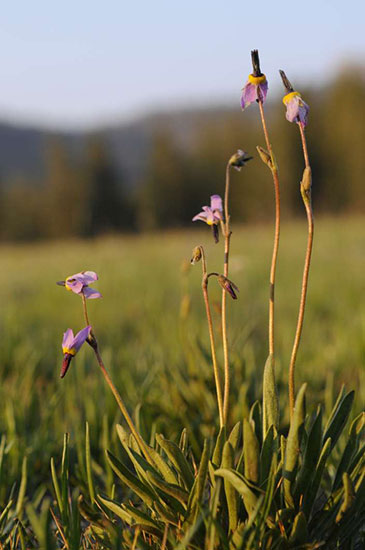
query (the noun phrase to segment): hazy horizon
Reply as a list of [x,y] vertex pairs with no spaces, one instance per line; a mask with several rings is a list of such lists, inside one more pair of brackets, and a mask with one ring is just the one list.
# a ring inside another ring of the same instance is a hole
[[280,10],[268,2],[261,2],[257,12],[250,6],[234,0],[224,7],[218,0],[196,4],[189,0],[182,6],[172,5],[165,0],[153,5],[146,1],[130,4],[111,1],[105,6],[83,0],[75,4],[67,0],[61,5],[49,4],[41,0],[35,4],[19,7],[11,4],[4,5],[3,13],[4,29],[0,39],[2,86],[0,97],[0,119],[12,123],[61,130],[85,130],[96,126],[127,122],[151,113],[179,108],[239,102],[240,91],[250,71],[250,49],[259,48],[263,70],[267,75],[272,92],[278,92],[280,85],[277,69],[284,68],[297,86],[318,85],[332,77],[341,65],[365,62],[365,38],[361,28],[364,17],[364,6],[354,0],[347,3],[309,0],[301,10]]

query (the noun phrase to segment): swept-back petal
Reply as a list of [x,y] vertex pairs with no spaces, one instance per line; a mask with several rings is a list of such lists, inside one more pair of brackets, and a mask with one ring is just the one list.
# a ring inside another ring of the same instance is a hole
[[[84,284],[90,284],[98,280],[98,276],[95,272],[91,271],[84,271],[77,275],[81,275],[84,282]],[[78,279],[81,280],[81,279],[82,278]]]
[[215,194],[210,197],[211,203],[210,207],[213,211],[217,210],[220,212],[224,211],[223,210],[223,206],[222,199],[219,195]]
[[72,347],[78,352],[81,347],[89,336],[91,330],[91,326],[88,326],[83,329],[77,333],[73,341],[73,345]]
[[207,217],[207,213],[203,211],[201,212],[192,218],[192,221],[203,221],[205,222]]
[[248,81],[242,90],[241,102],[241,106],[243,110],[244,109],[257,99],[257,87],[249,82]]
[[287,120],[291,122],[295,122],[298,120],[299,110],[299,97],[297,96],[293,96],[287,104],[287,108],[286,115]]
[[64,348],[71,349],[73,344],[74,339],[74,335],[72,329],[68,328],[65,332],[63,336],[62,346],[63,350]]
[[87,299],[93,299],[100,298],[102,297],[101,293],[87,286],[85,286],[82,291],[82,292]]

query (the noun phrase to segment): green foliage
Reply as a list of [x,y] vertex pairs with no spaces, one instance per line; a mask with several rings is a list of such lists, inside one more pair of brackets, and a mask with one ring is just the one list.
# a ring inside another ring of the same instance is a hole
[[[341,482],[334,484],[339,475],[330,465],[331,455],[336,451],[337,461],[342,462],[351,437],[355,448],[359,448],[364,429],[363,415],[356,418],[346,437],[344,433],[345,422],[341,422],[341,447],[332,444],[322,423],[322,415],[320,408],[315,415],[309,416],[305,413],[305,384],[298,393],[288,435],[281,435],[286,444],[278,447],[276,431],[272,425],[261,447],[249,420],[244,419],[243,447],[240,443],[236,454],[229,440],[224,443],[220,463],[217,467],[217,446],[221,447],[222,429],[209,443],[205,440],[197,463],[188,445],[186,456],[174,442],[156,434],[154,448],[165,467],[155,470],[146,462],[132,461],[134,470],[108,453],[112,466],[122,483],[122,496],[128,488],[130,496],[110,498],[100,495],[96,498],[102,506],[93,521],[101,525],[107,519],[122,530],[131,528],[142,539],[148,536],[150,548],[161,548],[163,538],[168,533],[166,543],[168,548],[239,550],[260,548],[271,549],[314,549],[323,546],[329,550],[341,547],[360,548],[363,534],[360,529],[365,518],[364,459],[353,460],[342,474]],[[128,443],[124,431],[121,438],[124,449],[128,451],[126,460],[134,456],[134,444]],[[346,396],[340,397],[329,417],[330,426]],[[161,471],[173,473],[178,483],[166,482]],[[194,471],[193,483],[187,482],[188,472]],[[121,535],[124,542],[121,548],[128,548],[128,537]],[[104,536],[112,540],[110,529],[104,528]]]
[[[245,301],[239,311],[229,311],[232,321],[232,408],[226,433],[222,432],[217,446],[216,409],[199,288],[199,275],[194,271],[178,275],[181,259],[190,255],[192,238],[166,234],[159,237],[128,238],[51,246],[1,248],[4,269],[0,275],[2,345],[0,350],[2,369],[0,391],[1,402],[0,487],[1,542],[24,539],[24,547],[40,544],[64,545],[53,517],[53,511],[62,532],[79,533],[82,543],[89,547],[131,548],[138,528],[138,548],[160,547],[167,523],[169,547],[210,548],[258,547],[258,539],[268,547],[288,547],[291,534],[304,531],[303,513],[312,547],[315,539],[329,540],[328,547],[351,541],[351,529],[361,527],[360,504],[364,498],[364,414],[357,415],[364,400],[362,377],[363,308],[357,297],[363,284],[363,220],[334,220],[318,222],[318,240],[309,296],[310,304],[305,332],[305,346],[301,349],[299,379],[309,379],[306,416],[291,494],[295,508],[285,507],[281,474],[289,420],[284,374],[290,343],[286,335],[292,328],[297,290],[294,273],[302,258],[300,225],[284,226],[278,294],[278,354],[284,361],[276,363],[280,409],[280,424],[263,435],[263,413],[257,398],[261,396],[261,381],[266,350],[265,333],[260,328],[266,320],[265,255],[271,249],[271,232],[262,226],[234,230],[240,248],[233,246],[232,269]],[[103,308],[90,303],[90,315],[102,344],[103,356],[134,418],[139,417],[140,431],[151,447],[156,468],[149,469],[126,430],[114,426],[122,421],[87,350],[81,350],[64,381],[59,382],[61,328],[81,328],[82,321],[76,297],[46,281],[55,281],[85,266],[97,270],[100,276],[98,287],[103,294]],[[208,440],[208,471],[195,525],[184,524],[189,496],[199,469],[204,438]],[[259,483],[246,478],[241,431],[244,417],[253,430],[259,450]],[[158,495],[151,508],[114,473],[103,450],[108,449],[148,491]],[[232,471],[253,494],[258,506],[248,513],[240,492],[225,478],[213,473],[218,469]],[[180,449],[186,467],[177,466],[157,442],[157,435],[162,433],[173,449]],[[209,231],[194,233],[197,242],[206,242],[212,266],[219,264]],[[24,455],[27,459],[27,483],[19,521],[15,514],[21,484]],[[192,304],[186,318],[175,320],[182,294],[188,292]],[[64,431],[71,432],[66,456],[70,465],[62,470],[61,438]],[[344,390],[335,404],[332,397],[342,382],[357,389],[354,398]],[[53,455],[53,470],[59,486],[58,499],[49,466],[49,457]],[[69,500],[62,509],[62,487],[66,487]],[[314,407],[318,401],[326,403],[320,414]],[[149,520],[154,533],[140,529]],[[101,499],[118,506],[112,510]],[[338,434],[337,444],[332,448],[332,438]],[[92,503],[90,481],[96,494]],[[212,290],[213,302],[220,295]],[[85,435],[85,420],[90,426]]]

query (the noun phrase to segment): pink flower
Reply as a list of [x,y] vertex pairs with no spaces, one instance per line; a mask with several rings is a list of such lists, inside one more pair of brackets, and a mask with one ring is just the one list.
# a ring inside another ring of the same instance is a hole
[[212,227],[214,240],[217,244],[219,241],[219,234],[218,225],[223,219],[223,209],[222,200],[219,195],[214,195],[210,196],[211,202],[210,206],[202,206],[202,212],[193,217],[192,221],[202,221],[206,223]]
[[303,126],[307,126],[308,120],[309,106],[304,101],[301,97],[300,93],[294,91],[287,94],[283,97],[283,102],[286,107],[286,117],[288,121],[293,122],[301,123]]
[[302,126],[306,127],[308,120],[309,107],[303,100],[299,92],[295,91],[283,70],[279,70],[283,83],[287,93],[283,98],[283,102],[286,107],[286,117],[288,121],[302,124]]
[[210,206],[202,206],[202,212],[193,217],[192,221],[202,221],[210,225],[215,225],[220,223],[223,219],[223,211],[222,200],[219,195],[214,195],[210,196],[211,202]]
[[263,104],[265,102],[268,90],[268,83],[265,75],[261,72],[260,67],[260,63],[259,59],[258,50],[252,50],[251,53],[253,69],[253,73],[248,76],[248,80],[242,90],[241,101],[241,106],[243,110],[253,102],[261,100]]
[[87,326],[76,334],[75,337],[71,328],[67,329],[63,336],[62,346],[62,350],[64,355],[61,370],[60,377],[63,378],[67,372],[72,358],[73,358],[90,335],[91,326]]
[[98,280],[98,276],[95,272],[91,271],[84,271],[67,277],[65,281],[61,281],[57,282],[58,285],[63,286],[68,290],[73,292],[77,294],[83,294],[86,298],[91,299],[100,298],[103,296],[97,291],[88,287],[88,285]]

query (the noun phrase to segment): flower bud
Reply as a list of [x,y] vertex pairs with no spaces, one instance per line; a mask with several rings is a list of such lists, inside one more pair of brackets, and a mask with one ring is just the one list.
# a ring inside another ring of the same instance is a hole
[[193,250],[192,254],[191,263],[193,265],[201,260],[202,255],[200,247],[195,247]]
[[259,154],[261,159],[264,163],[265,164],[271,168],[272,166],[272,162],[271,157],[267,150],[266,150],[260,146],[257,146],[256,148]]
[[239,290],[237,286],[230,280],[224,276],[219,274],[218,278],[218,282],[223,289],[230,294],[233,299],[237,299],[237,294],[235,293],[239,291]]
[[305,192],[306,192],[310,191],[312,183],[312,180],[311,169],[308,165],[304,170],[302,178],[301,185]]

